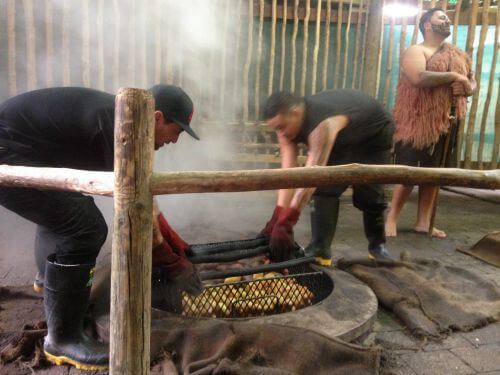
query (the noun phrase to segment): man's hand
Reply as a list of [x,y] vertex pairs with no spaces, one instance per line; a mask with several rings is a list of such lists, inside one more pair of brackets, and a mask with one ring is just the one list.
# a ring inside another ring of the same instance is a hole
[[283,208],[275,224],[271,233],[270,246],[270,259],[278,262],[290,259],[294,249],[294,242],[293,227],[297,222],[301,212],[293,208]]
[[172,248],[174,252],[182,256],[188,255],[191,251],[191,246],[180,237],[170,225],[162,213],[159,213],[158,218],[158,222],[160,231],[163,237],[168,243]]
[[456,73],[456,77],[454,81],[451,85],[452,91],[454,96],[467,96],[471,95],[474,91],[474,87],[473,87],[471,82],[467,76],[460,74]]
[[180,289],[185,291],[190,294],[195,295],[199,295],[203,290],[203,285],[193,264],[184,256],[177,255],[166,241],[163,241],[162,243],[154,248],[152,254],[153,262],[153,266],[159,266],[164,270],[167,278],[178,285]]
[[266,223],[265,227],[261,230],[260,234],[268,239],[270,238],[273,229],[279,217],[279,216],[283,209],[284,208],[280,206],[276,206],[274,210],[273,214],[270,220]]

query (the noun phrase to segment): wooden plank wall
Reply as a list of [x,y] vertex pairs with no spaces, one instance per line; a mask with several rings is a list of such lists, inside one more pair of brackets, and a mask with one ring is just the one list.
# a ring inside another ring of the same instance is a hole
[[[304,95],[331,88],[362,88],[365,71],[366,21],[369,17],[370,0],[210,0],[198,3],[212,10],[214,16],[193,21],[180,4],[197,3],[192,1],[156,0],[141,2],[134,0],[114,1],[94,0],[1,0],[0,45],[6,53],[0,56],[0,100],[24,91],[42,87],[68,85],[86,86],[113,92],[122,86],[148,87],[157,82],[166,82],[183,86],[196,102],[196,120],[215,123],[233,129],[240,137],[237,142],[263,143],[274,142],[273,136],[252,125],[259,121],[263,102],[268,95],[277,90],[294,91]],[[476,77],[482,82],[481,89],[470,101],[469,117],[460,125],[460,142],[464,167],[489,168],[498,165],[500,135],[497,54],[487,61],[483,52],[495,33],[493,50],[498,51],[498,9],[494,0],[449,3],[444,0],[432,3],[446,9],[454,24],[451,42],[460,44],[465,32],[468,40],[463,47],[474,59]],[[382,59],[378,99],[390,107],[393,103],[401,53],[411,44],[419,41],[418,29],[412,27],[431,2],[421,0],[399,0],[419,7],[418,17],[385,17],[382,48],[379,52]],[[208,39],[197,44],[190,43],[191,22],[211,22],[216,36],[202,35]],[[256,147],[250,145],[247,149],[272,155],[274,148]]]

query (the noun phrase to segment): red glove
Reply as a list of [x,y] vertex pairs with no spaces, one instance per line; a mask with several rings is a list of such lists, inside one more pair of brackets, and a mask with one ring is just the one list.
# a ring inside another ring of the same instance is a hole
[[269,238],[271,235],[274,226],[280,214],[284,209],[282,206],[277,205],[274,210],[273,214],[271,218],[266,224],[264,228],[260,233],[263,237]]
[[272,230],[270,242],[270,256],[271,260],[280,262],[291,258],[294,248],[294,240],[293,227],[299,219],[300,213],[297,209],[291,208],[283,208]]
[[158,214],[158,221],[161,233],[163,237],[177,254],[183,255],[191,249],[190,245],[183,240],[171,227],[162,213]]
[[159,266],[164,270],[168,279],[179,284],[179,288],[191,294],[196,295],[200,294],[203,290],[203,285],[199,277],[193,264],[184,256],[179,255],[174,252],[165,239],[161,244],[155,247],[152,252],[153,266]]

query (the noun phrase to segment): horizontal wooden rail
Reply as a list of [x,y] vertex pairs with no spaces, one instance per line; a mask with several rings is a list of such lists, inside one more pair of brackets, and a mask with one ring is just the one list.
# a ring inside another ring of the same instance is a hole
[[[500,169],[483,171],[459,169],[426,168],[392,165],[372,165],[351,164],[347,165],[322,167],[303,167],[287,169],[277,169],[218,171],[169,172],[153,173],[151,180],[151,190],[154,195],[214,192],[234,192],[268,190],[287,188],[377,183],[390,184],[457,186],[487,189],[500,189]],[[60,190],[75,191],[89,194],[109,196],[113,196],[113,172],[96,172],[57,168],[41,168],[0,165],[0,186],[27,187]]]

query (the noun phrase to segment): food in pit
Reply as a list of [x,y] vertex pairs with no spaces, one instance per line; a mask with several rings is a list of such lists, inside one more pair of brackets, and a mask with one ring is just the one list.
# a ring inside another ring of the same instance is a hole
[[182,302],[183,316],[190,317],[246,317],[268,315],[293,311],[311,305],[314,299],[314,294],[305,286],[299,283],[293,275],[287,276],[274,272],[264,274],[257,274],[253,275],[252,281],[241,281],[242,277],[234,277],[225,279],[225,283],[206,287],[203,293],[196,298],[187,294],[183,294]]

